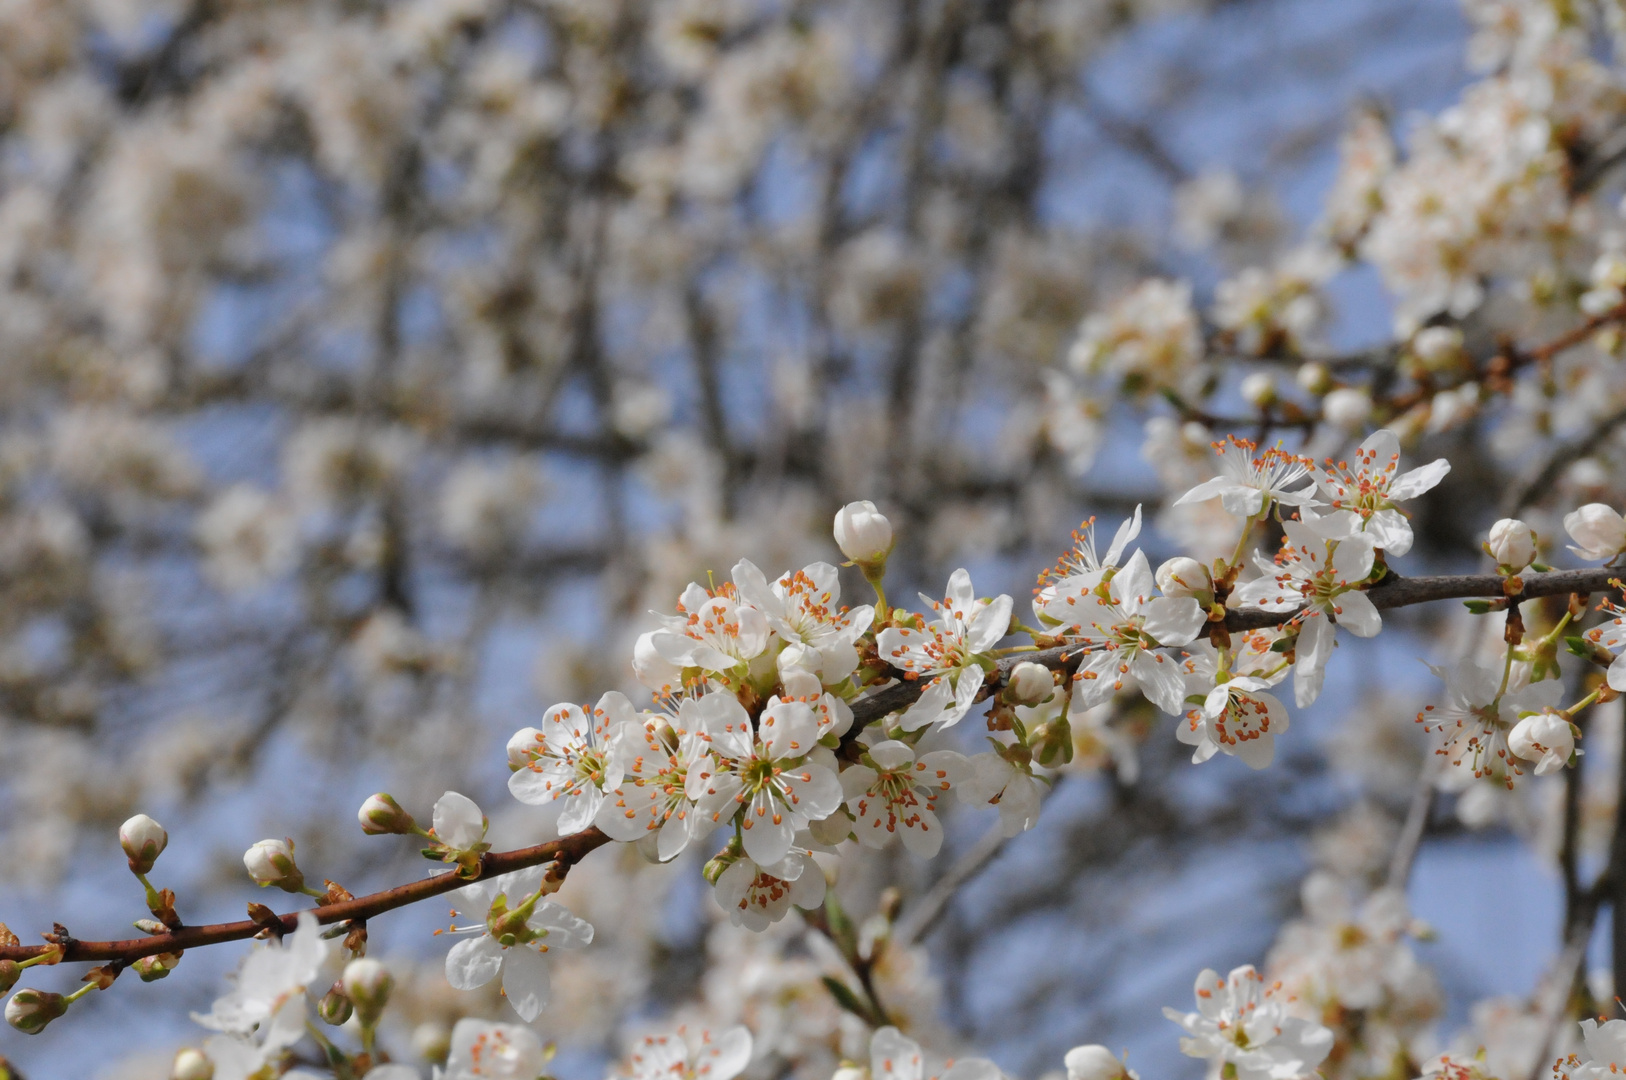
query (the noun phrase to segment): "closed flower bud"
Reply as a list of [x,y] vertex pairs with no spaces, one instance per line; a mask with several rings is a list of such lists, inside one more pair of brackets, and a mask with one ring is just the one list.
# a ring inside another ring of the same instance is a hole
[[1328,392],[1323,401],[1323,415],[1327,421],[1338,427],[1351,430],[1361,427],[1371,414],[1371,399],[1364,391],[1350,388],[1342,388]]
[[339,1026],[348,1022],[354,1011],[353,1003],[339,984],[335,984],[323,995],[317,1006],[317,1012],[323,1022],[333,1026]]
[[357,815],[363,832],[369,835],[410,834],[416,826],[415,820],[388,793],[378,793],[369,797],[362,805]]
[[1542,775],[1561,769],[1568,763],[1574,751],[1574,730],[1567,718],[1552,711],[1542,711],[1525,717],[1518,721],[1508,735],[1508,746],[1512,753],[1525,760],[1537,762],[1535,773]]
[[16,992],[7,1003],[5,1010],[6,1021],[13,1027],[26,1034],[36,1034],[44,1030],[49,1023],[66,1014],[69,1006],[64,995],[32,989],[24,989]]
[[1050,696],[1054,689],[1054,678],[1051,670],[1039,664],[1029,661],[1025,661],[1015,666],[1011,673],[1008,686],[1011,696],[1017,701],[1024,704],[1037,704]]
[[367,1026],[375,1025],[388,1001],[394,986],[393,978],[383,964],[374,959],[363,958],[351,961],[344,969],[340,982],[345,994],[354,1003],[361,1022]]
[[170,1080],[213,1080],[215,1071],[213,1063],[200,1051],[194,1048],[186,1047],[177,1052],[171,1069]]
[[1412,349],[1419,359],[1431,368],[1437,368],[1457,358],[1463,348],[1463,334],[1459,328],[1443,326],[1422,328],[1413,338]]
[[1127,1068],[1126,1064],[1105,1047],[1100,1045],[1084,1045],[1072,1049],[1065,1055],[1064,1062],[1068,1080],[1138,1080],[1137,1074]]
[[181,957],[179,952],[163,953],[141,958],[133,964],[132,968],[143,982],[153,982],[165,978],[175,969]]
[[1250,404],[1261,409],[1273,402],[1278,394],[1274,376],[1265,372],[1254,372],[1243,379],[1239,387],[1242,398]]
[[451,1031],[444,1023],[433,1021],[426,1021],[413,1028],[410,1038],[412,1050],[419,1057],[426,1061],[438,1063],[444,1062],[450,1050],[451,1040]]
[[1530,565],[1536,555],[1536,533],[1524,521],[1516,519],[1501,519],[1491,527],[1486,549],[1501,567],[1516,572]]
[[0,961],[0,993],[9,992],[19,979],[22,970],[17,961],[7,959]]
[[119,829],[119,840],[133,873],[144,875],[151,871],[158,857],[167,847],[167,832],[156,821],[144,814],[138,814],[124,822]]
[[290,893],[299,893],[304,887],[303,875],[295,863],[292,841],[268,839],[256,843],[246,851],[243,860],[250,877],[262,887],[274,885]]
[[1318,362],[1309,362],[1299,367],[1295,377],[1298,385],[1308,393],[1319,395],[1324,394],[1332,388],[1332,375],[1330,370],[1325,364]]
[[1183,556],[1177,556],[1166,561],[1156,570],[1155,579],[1158,586],[1165,596],[1176,598],[1206,598],[1212,591],[1211,575],[1206,567],[1196,559]]
[[1626,549],[1626,520],[1614,509],[1602,503],[1590,503],[1568,514],[1563,519],[1564,529],[1575,542],[1571,549],[1584,558],[1595,560],[1611,560]]
[[884,563],[894,543],[892,526],[886,517],[880,514],[872,501],[858,501],[846,505],[836,515],[834,521],[834,537],[839,548],[848,559],[866,568]]

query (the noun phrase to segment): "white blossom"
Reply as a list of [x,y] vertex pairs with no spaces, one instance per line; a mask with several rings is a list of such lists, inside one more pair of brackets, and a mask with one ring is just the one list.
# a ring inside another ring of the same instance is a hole
[[1056,628],[1055,632],[1079,644],[1087,651],[1074,677],[1072,694],[1076,708],[1092,708],[1132,682],[1158,707],[1176,716],[1183,712],[1184,682],[1178,664],[1166,648],[1190,644],[1208,618],[1195,598],[1155,596],[1153,576],[1144,553],[1137,550],[1122,569],[1108,578],[1104,572],[1073,576],[1056,583],[1052,594],[1035,602],[1042,618]]
[[1127,1067],[1126,1063],[1105,1047],[1097,1044],[1074,1047],[1064,1057],[1067,1080],[1139,1080],[1138,1074]]
[[627,1069],[617,1074],[627,1080],[732,1080],[744,1070],[751,1059],[752,1039],[749,1031],[742,1025],[721,1030],[714,1037],[711,1031],[682,1027],[673,1033],[646,1036],[639,1040],[629,1055]]
[[689,766],[689,794],[697,799],[700,813],[716,826],[738,816],[746,854],[763,866],[779,863],[790,852],[796,832],[835,812],[842,802],[841,784],[832,768],[809,758],[817,747],[818,729],[811,709],[805,702],[772,700],[764,710],[754,731],[749,714],[736,702],[717,697],[717,707],[699,712],[699,736],[709,749],[708,756]]
[[301,911],[295,932],[276,942],[257,946],[244,960],[231,991],[215,1000],[208,1014],[191,1014],[194,1021],[211,1030],[237,1036],[257,1035],[255,1046],[268,1054],[290,1046],[303,1037],[307,1014],[306,989],[312,984],[330,952],[330,944],[323,939],[314,914]]
[[964,777],[956,785],[957,796],[968,806],[997,805],[1003,835],[1011,837],[1033,827],[1037,822],[1045,784],[1033,775],[1030,767],[999,752],[988,752],[972,756],[963,769]]
[[1258,517],[1273,505],[1301,506],[1314,498],[1316,484],[1310,483],[1312,462],[1308,459],[1286,453],[1278,447],[1267,448],[1260,454],[1256,445],[1250,441],[1232,436],[1223,442],[1214,444],[1222,474],[1196,486],[1175,501],[1175,505],[1200,502],[1219,497],[1226,511],[1245,517]]
[[1238,1080],[1298,1080],[1314,1071],[1332,1049],[1334,1033],[1319,1024],[1290,1015],[1286,1001],[1250,966],[1241,966],[1222,979],[1212,970],[1204,970],[1196,979],[1195,992],[1198,1011],[1184,1014],[1165,1006],[1164,1015],[1181,1025],[1187,1034],[1180,1041],[1181,1051],[1189,1056],[1207,1059],[1215,1066],[1234,1073]]
[[1413,539],[1410,523],[1395,504],[1413,499],[1436,486],[1451,469],[1445,458],[1403,473],[1398,472],[1400,453],[1398,437],[1390,429],[1380,429],[1369,436],[1353,454],[1354,464],[1328,462],[1316,475],[1316,483],[1331,510],[1320,518],[1319,531],[1330,538],[1360,535],[1393,557],[1409,552]]
[[768,624],[783,642],[807,645],[819,656],[818,670],[826,683],[839,683],[857,667],[858,657],[854,642],[868,627],[875,613],[869,604],[850,609],[838,607],[840,592],[837,568],[827,563],[814,563],[799,571],[788,572],[769,585],[760,569],[743,559],[733,569],[733,579],[740,597],[764,614]]
[[577,833],[592,825],[604,800],[604,791],[620,784],[622,763],[616,748],[630,735],[634,738],[641,725],[628,699],[617,691],[606,692],[591,709],[571,704],[555,705],[547,711],[532,748],[523,752],[529,762],[510,775],[508,786],[515,798],[532,805],[545,805],[555,800],[565,800],[557,827],[561,836]]
[[727,913],[732,923],[758,933],[782,919],[792,905],[810,911],[825,902],[826,880],[808,848],[792,846],[783,857],[771,863],[761,864],[747,854],[735,854],[716,879],[713,895],[720,908]]
[[1266,768],[1274,758],[1274,738],[1287,730],[1290,721],[1284,706],[1268,689],[1274,682],[1257,677],[1239,676],[1218,684],[1208,691],[1201,707],[1186,710],[1185,721],[1175,729],[1178,741],[1195,747],[1192,762],[1206,761],[1218,752],[1239,757],[1253,769]]
[[1500,566],[1513,571],[1523,570],[1535,559],[1537,551],[1535,530],[1521,520],[1503,518],[1494,523],[1489,532],[1487,549]]
[[848,559],[860,564],[871,564],[884,560],[893,547],[894,539],[892,526],[886,517],[879,513],[874,503],[867,501],[857,501],[846,505],[836,514],[833,531],[837,546]]
[[705,671],[721,674],[735,673],[765,650],[770,636],[770,628],[764,613],[738,598],[732,586],[726,586],[713,596],[697,584],[690,584],[680,599],[677,616],[661,618],[665,626],[653,634],[651,641],[659,655],[669,663],[682,667],[697,667]]
[[1297,661],[1294,667],[1295,703],[1304,708],[1318,697],[1335,643],[1334,620],[1360,637],[1371,637],[1381,630],[1381,617],[1371,601],[1360,589],[1373,571],[1374,549],[1365,534],[1357,533],[1340,540],[1326,540],[1314,524],[1290,520],[1283,525],[1284,541],[1274,563],[1254,555],[1261,576],[1238,587],[1235,594],[1243,605],[1273,612],[1298,611],[1291,623],[1298,630]]
[[934,723],[945,728],[958,723],[970,709],[988,674],[978,659],[1007,634],[1013,601],[1005,594],[989,600],[976,598],[968,572],[960,568],[951,575],[945,597],[940,603],[922,595],[921,599],[939,614],[922,629],[887,627],[876,636],[877,655],[915,679],[930,679],[918,700],[903,715],[901,723],[905,731],[914,731]]
[[899,838],[910,852],[925,859],[936,856],[944,836],[936,812],[938,800],[967,776],[967,758],[953,751],[935,751],[918,756],[910,744],[888,739],[870,746],[861,762],[845,769],[840,776],[845,799],[856,819],[854,831],[858,841],[868,847],[883,849]]
[[1575,751],[1575,733],[1569,718],[1550,708],[1523,716],[1513,727],[1507,737],[1508,748],[1515,755],[1528,761],[1536,762],[1535,774],[1542,775],[1564,768]]
[[550,993],[550,950],[584,948],[593,941],[594,928],[555,902],[539,899],[547,866],[536,866],[465,886],[456,893],[461,909],[481,917],[482,923],[451,929],[453,934],[477,934],[456,943],[445,958],[446,979],[457,989],[472,990],[484,985],[501,975],[504,994],[511,1006],[527,1022],[534,1020],[546,1004]]
[[466,1017],[457,1021],[451,1032],[450,1050],[442,1080],[534,1080],[545,1070],[547,1058],[541,1041],[535,1033],[520,1025],[498,1023]]

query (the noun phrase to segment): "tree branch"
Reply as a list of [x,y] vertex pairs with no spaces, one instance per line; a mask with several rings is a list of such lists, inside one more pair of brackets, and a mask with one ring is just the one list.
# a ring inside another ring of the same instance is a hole
[[[171,933],[121,941],[68,941],[62,961],[131,962],[146,956],[255,937],[265,926],[248,921],[182,928]],[[1366,591],[1375,606],[1386,609],[1452,598],[1504,596],[1504,578],[1490,574],[1407,578],[1392,575]],[[339,903],[310,908],[322,925],[364,919],[448,892],[469,883],[449,872]],[[596,828],[560,840],[507,852],[486,854],[481,861],[481,878],[551,862],[570,866],[610,839]],[[1522,595],[1526,598],[1598,591],[1626,570],[1603,567],[1524,575]],[[910,706],[924,691],[923,681],[904,679],[877,690],[853,702],[854,734],[873,721]],[[1031,661],[1063,672],[1072,668],[1084,652],[1079,646],[1069,645],[1004,657],[985,683],[984,697],[1003,685],[1017,664]],[[1224,620],[1225,630],[1235,631],[1281,625],[1299,612],[1231,611]],[[22,961],[49,952],[55,945],[27,946],[0,947],[0,960]],[[298,912],[281,915],[278,921],[286,933],[296,929]]]
[[[261,922],[248,921],[184,927],[169,933],[119,941],[68,941],[62,961],[131,962],[143,957],[254,937],[266,928]],[[450,871],[340,903],[320,905],[310,910],[322,925],[362,920],[463,887],[471,882]],[[592,828],[563,839],[507,852],[485,854],[481,860],[481,879],[555,861],[569,867],[610,840],[606,834]],[[22,961],[51,951],[55,945],[23,946],[0,947],[0,960]],[[284,933],[295,931],[301,912],[291,912],[277,917]]]

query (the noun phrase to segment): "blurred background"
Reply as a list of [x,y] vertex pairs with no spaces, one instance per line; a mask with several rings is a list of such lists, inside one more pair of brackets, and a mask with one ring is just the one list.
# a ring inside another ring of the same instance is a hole
[[[1157,514],[1179,462],[1213,434],[1127,380],[1081,404],[1056,389],[1082,320],[1149,275],[1186,279],[1203,305],[1223,280],[1329,230],[1325,208],[1362,126],[1403,135],[1487,75],[1469,40],[1511,5],[1402,0],[0,0],[0,911],[25,942],[59,919],[79,938],[119,937],[142,905],[114,841],[118,822],[140,810],[165,823],[172,841],[157,873],[190,923],[240,918],[253,890],[239,858],[255,839],[293,836],[305,872],[364,892],[423,872],[406,845],[359,835],[353,811],[366,794],[387,789],[419,817],[448,788],[486,807],[500,847],[550,838],[550,817],[506,797],[503,743],[552,703],[632,692],[631,643],[689,582],[749,557],[771,573],[837,557],[828,526],[844,501],[874,499],[896,526],[895,596],[936,593],[956,566],[1019,604],[1090,514],[1107,533],[1144,502],[1149,556],[1231,545],[1227,522]],[[1038,828],[998,847],[991,812],[956,812],[943,858],[859,854],[845,862],[838,892],[859,920],[893,903],[920,946],[889,953],[881,996],[934,1051],[988,1054],[1012,1076],[1037,1080],[1081,1041],[1125,1048],[1143,1077],[1198,1077],[1159,1007],[1187,1008],[1196,971],[1263,961],[1310,868],[1379,879],[1426,753],[1413,718],[1439,686],[1427,668],[1473,647],[1472,629],[1444,610],[1394,613],[1382,639],[1347,643],[1319,705],[1301,713],[1264,774],[1225,757],[1194,770],[1165,717],[1127,700],[1061,776]],[[562,1080],[598,1078],[632,1031],[675,1015],[753,1026],[761,1076],[821,1077],[864,1043],[817,984],[824,958],[794,915],[760,938],[728,926],[697,873],[708,850],[658,868],[606,848],[574,872],[564,899],[599,928],[599,944],[562,967],[538,1030],[559,1042]],[[1518,800],[1437,818],[1409,888],[1413,914],[1433,925],[1414,1028],[1443,1048],[1482,1000],[1530,994],[1559,942],[1562,886],[1551,859],[1556,788],[1536,785]],[[0,1048],[31,1077],[160,1077],[243,949],[192,952],[164,984],[121,983],[39,1038],[0,1032]],[[1421,507],[1407,572],[1483,569],[1476,541],[1529,459],[1495,449],[1508,424],[1473,416],[1407,432],[1423,460],[1447,453],[1455,472]],[[376,920],[372,946],[409,984],[385,1045],[413,1061],[415,1030],[503,1007],[444,985],[441,905]],[[1388,346],[1399,310],[1378,269],[1354,259],[1316,288],[1315,346],[1330,358]],[[1609,489],[1623,473],[1597,454],[1585,476],[1556,472],[1525,501]],[[1246,413],[1235,383],[1248,365],[1218,357],[1206,391],[1219,415]],[[1609,776],[1613,713],[1588,734],[1589,776]],[[1588,821],[1613,815],[1611,790],[1589,794]],[[1564,429],[1526,428],[1527,450]]]

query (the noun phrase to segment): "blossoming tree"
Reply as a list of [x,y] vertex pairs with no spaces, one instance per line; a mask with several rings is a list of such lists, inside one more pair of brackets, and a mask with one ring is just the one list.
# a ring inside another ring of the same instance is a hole
[[[926,942],[1008,842],[1109,895],[1138,843],[1225,850],[1288,814],[1270,786],[1318,752],[1309,729],[1330,713],[1358,793],[1317,818],[1297,909],[1246,963],[1199,933],[1193,1011],[1166,1006],[1169,1044],[1224,1080],[1600,1077],[1626,1070],[1626,1024],[1607,1004],[1626,981],[1626,800],[1620,799],[1626,658],[1626,210],[1626,8],[1614,1],[1464,0],[1472,77],[1448,105],[1401,130],[1378,108],[1351,116],[1318,220],[1291,231],[1232,173],[1192,170],[1158,133],[1100,95],[1091,73],[1177,4],[499,0],[18,2],[0,6],[0,654],[7,872],[35,885],[97,862],[116,833],[134,882],[99,877],[98,908],[0,928],[0,980],[10,1029],[45,1041],[105,1023],[98,1006],[235,949],[241,964],[177,1048],[128,1069],[180,1080],[576,1076],[568,1031],[629,1079],[1000,1080],[1002,1067],[942,1024]],[[1433,833],[1457,827],[1519,832],[1552,861],[1564,890],[1547,975],[1518,999],[1482,999],[1453,1031],[1408,898],[1412,868]],[[1180,258],[1146,240],[1060,225],[1057,132],[1081,121],[1170,186]],[[553,704],[485,740],[482,697],[523,624],[538,640]],[[233,878],[263,888],[239,921],[205,922],[221,895],[195,853],[260,822],[214,811],[246,783],[278,834],[248,844]],[[1077,1080],[1136,1078],[1113,1030],[1078,1030],[1047,1066]],[[1362,692],[1405,688],[1369,639],[1399,639],[1439,676],[1397,723]],[[453,905],[428,967],[372,944],[426,902]],[[1333,326],[1334,298],[1363,274],[1382,283],[1388,314],[1356,334]],[[1071,838],[1045,831],[1063,782],[1112,802]],[[689,890],[708,914],[704,939],[670,949],[656,923]],[[1192,810],[1189,776],[1235,786],[1240,811]],[[1122,510],[1104,549],[1093,519],[1063,540],[1074,506]],[[138,916],[132,939],[74,932],[113,908]],[[1608,923],[1609,970],[1588,971],[1588,943]]]

